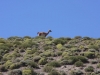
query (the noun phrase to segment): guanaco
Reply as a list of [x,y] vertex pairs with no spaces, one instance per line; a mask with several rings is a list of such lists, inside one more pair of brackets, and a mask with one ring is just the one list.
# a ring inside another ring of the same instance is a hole
[[50,30],[48,30],[48,32],[37,32],[38,36],[42,36],[46,37],[49,33],[50,32],[53,32]]

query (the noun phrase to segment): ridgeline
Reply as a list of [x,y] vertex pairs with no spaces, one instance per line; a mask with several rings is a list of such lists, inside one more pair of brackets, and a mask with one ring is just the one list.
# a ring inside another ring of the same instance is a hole
[[74,38],[66,37],[54,38],[50,36],[46,37],[46,38],[38,36],[33,38],[28,36],[23,37],[19,37],[15,36],[17,37],[10,37],[6,39],[2,38],[0,38],[0,75],[100,75],[100,38],[96,39],[88,37],[75,36]]

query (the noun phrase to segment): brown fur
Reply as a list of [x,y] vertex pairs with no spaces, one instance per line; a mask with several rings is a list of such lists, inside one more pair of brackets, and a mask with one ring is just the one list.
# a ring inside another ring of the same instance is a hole
[[46,37],[49,33],[49,32],[53,32],[50,30],[49,29],[47,33],[45,32],[37,32],[38,36],[42,36]]

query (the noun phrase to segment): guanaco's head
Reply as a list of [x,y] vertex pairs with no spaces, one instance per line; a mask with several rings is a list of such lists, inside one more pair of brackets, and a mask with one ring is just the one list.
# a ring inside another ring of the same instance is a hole
[[50,29],[49,32],[52,32]]

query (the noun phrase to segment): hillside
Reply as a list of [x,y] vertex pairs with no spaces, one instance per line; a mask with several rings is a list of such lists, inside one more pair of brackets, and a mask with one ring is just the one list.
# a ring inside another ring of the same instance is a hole
[[17,37],[10,37],[6,39],[2,38],[0,38],[0,75],[100,75],[100,39],[93,39],[95,38],[77,36],[73,38],[68,37],[54,38],[50,36],[46,38],[42,37],[34,37],[34,38],[27,36],[23,37],[19,37],[15,36]]

